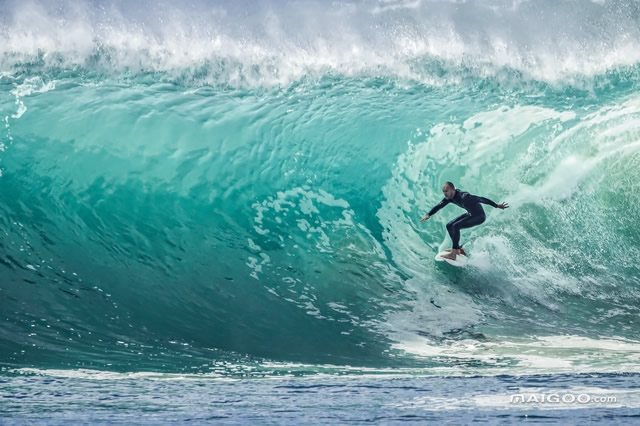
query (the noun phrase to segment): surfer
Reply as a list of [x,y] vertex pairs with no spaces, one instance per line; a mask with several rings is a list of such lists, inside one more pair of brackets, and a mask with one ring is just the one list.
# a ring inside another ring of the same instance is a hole
[[442,257],[448,259],[455,260],[461,249],[459,245],[460,234],[460,230],[473,227],[482,224],[486,218],[484,211],[480,203],[487,204],[500,209],[505,209],[509,207],[505,202],[498,204],[486,198],[474,195],[469,193],[455,188],[453,183],[447,181],[443,186],[442,190],[445,197],[422,218],[421,222],[425,221],[449,203],[453,203],[466,210],[467,212],[448,223],[446,227],[453,244],[450,252]]

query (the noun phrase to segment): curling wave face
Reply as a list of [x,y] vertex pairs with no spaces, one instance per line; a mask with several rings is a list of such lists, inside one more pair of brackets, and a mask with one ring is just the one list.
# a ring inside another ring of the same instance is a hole
[[[640,163],[639,6],[632,2],[580,3],[508,2],[476,3],[372,1],[333,3],[329,8],[317,2],[241,4],[192,2],[178,9],[170,4],[82,3],[9,2],[0,20],[0,111],[5,126],[0,136],[0,298],[0,312],[5,324],[0,333],[0,360],[11,367],[85,367],[131,371],[205,369],[227,362],[226,375],[251,370],[255,358],[298,363],[410,368],[427,366],[434,371],[503,372],[525,367],[616,371],[633,369],[639,284],[638,173]],[[487,210],[487,222],[462,234],[466,250],[472,254],[471,267],[457,272],[436,267],[431,257],[446,244],[444,224],[461,212],[450,206],[422,225],[418,219],[441,198],[440,184],[448,179],[467,191],[512,204],[508,211]],[[545,353],[532,360],[531,340]]]

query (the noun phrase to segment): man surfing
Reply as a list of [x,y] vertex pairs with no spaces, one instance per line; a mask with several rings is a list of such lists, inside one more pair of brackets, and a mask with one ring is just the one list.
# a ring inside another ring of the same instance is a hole
[[442,186],[443,193],[445,198],[429,211],[421,221],[424,222],[449,203],[453,203],[466,210],[467,212],[448,223],[446,227],[453,243],[452,250],[441,258],[455,260],[457,255],[461,254],[461,249],[459,245],[460,235],[460,230],[473,227],[482,224],[486,219],[481,203],[490,205],[503,210],[509,207],[506,202],[498,204],[486,198],[470,194],[470,193],[456,189],[452,182],[447,182]]

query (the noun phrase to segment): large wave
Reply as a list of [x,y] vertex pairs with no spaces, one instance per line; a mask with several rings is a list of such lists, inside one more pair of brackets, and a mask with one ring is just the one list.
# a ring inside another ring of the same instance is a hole
[[[2,363],[17,366],[87,366],[127,370],[201,368],[212,360],[246,364],[254,357],[296,362],[384,366],[423,365],[473,368],[506,366],[485,354],[502,348],[502,356],[530,362],[531,338],[564,359],[569,368],[630,368],[638,331],[633,322],[638,314],[638,166],[640,162],[637,3],[506,2],[480,3],[366,1],[323,4],[313,2],[232,4],[193,2],[179,8],[168,4],[8,2],[0,23],[0,107],[4,124],[0,157],[0,275]],[[440,268],[431,259],[448,241],[443,225],[461,212],[450,206],[424,224],[418,219],[440,199],[440,185],[449,179],[465,190],[513,205],[507,211],[489,210],[486,224],[463,232],[465,247],[472,255],[471,267],[460,271]],[[570,348],[579,348],[589,356],[568,356]]]

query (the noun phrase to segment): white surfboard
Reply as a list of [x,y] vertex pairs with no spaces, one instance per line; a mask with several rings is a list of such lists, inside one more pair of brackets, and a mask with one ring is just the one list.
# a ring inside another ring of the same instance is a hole
[[446,262],[456,267],[465,267],[468,261],[468,257],[464,255],[457,255],[455,260],[448,259],[441,257],[450,253],[446,251],[444,251],[439,253],[435,256],[435,260],[441,262]]

